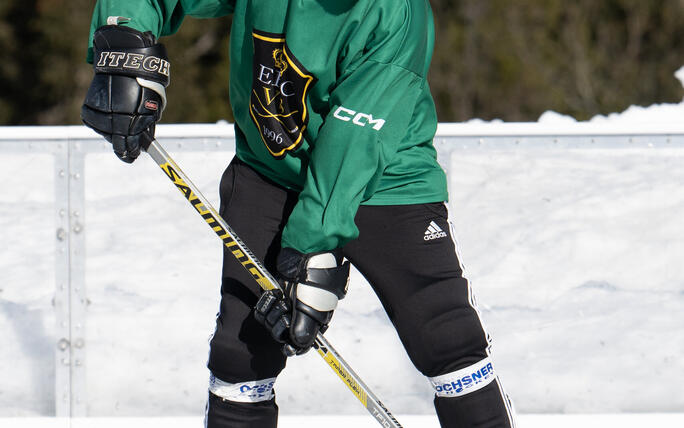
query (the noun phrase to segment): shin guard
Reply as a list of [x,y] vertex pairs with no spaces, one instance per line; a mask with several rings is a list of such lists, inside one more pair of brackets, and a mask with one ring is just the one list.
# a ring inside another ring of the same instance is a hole
[[273,389],[275,378],[238,383],[228,383],[217,378],[212,374],[210,378],[208,399],[205,420],[205,428],[276,428],[277,422],[278,408],[276,404]]
[[205,428],[276,428],[277,422],[278,408],[273,398],[267,401],[245,403],[226,400],[217,396],[210,392],[208,400],[205,418]]

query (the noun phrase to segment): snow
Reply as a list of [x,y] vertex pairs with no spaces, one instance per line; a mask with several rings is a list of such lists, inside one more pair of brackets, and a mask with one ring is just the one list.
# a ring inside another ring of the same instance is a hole
[[684,67],[682,67],[675,72],[675,76],[682,84],[684,87]]
[[[521,427],[684,426],[683,416],[664,413],[684,411],[684,265],[681,261],[684,250],[684,150],[677,148],[506,148],[456,151],[450,162],[451,212],[465,264],[493,340],[495,365],[521,414]],[[218,304],[221,245],[148,158],[126,166],[107,153],[88,156],[85,175],[87,207],[84,215],[87,255],[86,279],[89,304],[85,338],[88,415],[100,419],[72,420],[74,427],[120,425],[122,417],[140,417],[141,426],[199,426],[207,388],[206,354]],[[55,251],[54,177],[51,155],[1,153],[3,189],[0,204],[0,271],[3,275],[0,291],[0,417],[28,417],[0,421],[0,426],[24,427],[63,426],[59,420],[33,418],[54,415],[55,319],[53,310]],[[391,410],[406,415],[406,427],[437,427],[432,414],[430,385],[412,367],[375,296],[357,272],[353,273],[349,295],[339,306],[327,338]],[[291,360],[275,386],[284,426],[376,426],[360,405],[314,352]],[[440,126],[443,132],[464,135],[506,135],[524,130],[538,136],[563,131],[580,133],[667,129],[678,135],[684,134],[684,103],[636,107],[581,123],[553,112],[546,112],[535,125],[479,122]],[[213,203],[217,203],[218,180],[232,154],[226,152],[178,153],[168,150]],[[181,132],[181,128],[161,127],[161,133]],[[68,131],[77,136],[86,131],[79,127]],[[124,419],[133,428],[139,419]],[[173,419],[149,419],[160,416],[178,416]],[[684,81],[684,67],[676,75]],[[333,417],[343,411],[351,417]],[[577,414],[563,417],[548,414]]]

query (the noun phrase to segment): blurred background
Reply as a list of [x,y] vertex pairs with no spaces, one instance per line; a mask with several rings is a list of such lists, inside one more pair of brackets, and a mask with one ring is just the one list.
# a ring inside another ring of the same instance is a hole
[[[534,121],[548,109],[583,120],[595,115],[624,110],[627,106],[682,101],[683,90],[672,74],[684,64],[684,0],[579,0],[571,2],[559,0],[431,0],[436,20],[436,42],[430,81],[441,122],[465,121],[471,118]],[[91,68],[84,61],[93,0],[1,0],[0,5],[0,125],[43,125],[78,124],[80,104],[91,79]],[[178,34],[164,39],[172,62],[172,84],[168,90],[170,102],[164,113],[163,123],[214,122],[221,119],[232,120],[228,97],[228,38],[231,22],[229,18],[208,20],[187,19]]]

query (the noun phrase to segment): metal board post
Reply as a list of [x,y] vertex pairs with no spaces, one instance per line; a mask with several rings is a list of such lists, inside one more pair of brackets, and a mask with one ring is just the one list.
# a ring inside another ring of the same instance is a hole
[[85,325],[87,301],[85,282],[85,237],[84,232],[85,217],[85,189],[84,176],[85,154],[82,149],[82,142],[68,140],[56,143],[57,149],[54,153],[56,233],[56,254],[55,281],[56,287],[54,301],[57,335],[55,361],[55,409],[57,417],[86,417],[85,336]]
[[68,214],[69,222],[69,231],[70,309],[70,372],[71,394],[70,417],[87,417],[86,396],[86,373],[85,362],[86,358],[85,341],[85,336],[87,300],[85,276],[86,248],[84,228],[85,222],[85,153],[83,149],[84,141],[69,141],[69,210]]
[[70,178],[69,167],[69,150],[67,140],[56,144],[57,149],[54,153],[55,211],[56,238],[55,279],[55,292],[53,303],[55,310],[56,333],[55,368],[55,409],[57,417],[69,417],[71,413],[71,368],[70,277],[70,244],[69,201]]

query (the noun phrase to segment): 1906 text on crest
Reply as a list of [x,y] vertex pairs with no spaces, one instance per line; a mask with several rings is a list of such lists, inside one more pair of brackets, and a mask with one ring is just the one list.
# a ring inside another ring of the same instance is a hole
[[309,117],[306,100],[310,89],[316,81],[315,77],[299,62],[288,48],[284,34],[267,33],[255,30],[252,34],[254,46],[253,82],[250,103],[250,113],[266,147],[274,157],[281,158],[301,145]]

